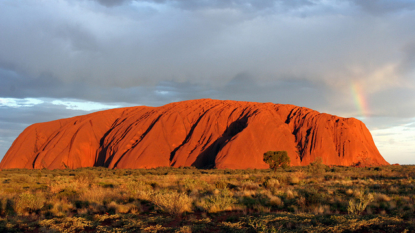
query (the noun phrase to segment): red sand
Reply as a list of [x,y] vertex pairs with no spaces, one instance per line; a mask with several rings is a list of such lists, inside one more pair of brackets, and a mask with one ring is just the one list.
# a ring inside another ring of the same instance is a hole
[[25,129],[15,141],[0,163],[0,169],[13,168],[57,169],[102,166],[113,168],[152,168],[164,166],[195,166],[201,168],[208,168],[212,167],[237,169],[254,168],[269,168],[262,160],[263,153],[272,150],[286,150],[291,159],[291,165],[307,165],[317,157],[322,157],[324,164],[349,166],[353,165],[366,166],[388,165],[377,149],[370,133],[362,122],[353,118],[343,118],[315,111],[307,108],[280,104],[201,99],[174,103],[159,107],[134,107],[108,110],[81,116],[32,125]]

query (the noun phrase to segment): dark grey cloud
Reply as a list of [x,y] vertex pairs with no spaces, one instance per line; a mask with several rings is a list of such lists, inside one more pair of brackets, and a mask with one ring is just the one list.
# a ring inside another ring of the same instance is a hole
[[0,89],[0,97],[27,98],[25,97],[40,98],[54,98],[58,99],[67,98],[73,98],[106,103],[118,103],[122,102],[134,105],[140,105],[159,106],[171,102],[193,99],[205,98],[226,99],[249,101],[285,103],[306,106],[312,108],[324,110],[323,106],[327,105],[326,97],[329,99],[330,87],[322,83],[318,83],[312,82],[306,79],[302,80],[286,78],[278,81],[264,82],[260,80],[256,80],[254,76],[248,73],[241,73],[236,75],[227,83],[219,86],[206,84],[203,85],[189,82],[163,81],[151,86],[139,86],[122,88],[118,87],[102,87],[83,82],[64,83],[53,77],[46,74],[36,78],[27,78],[18,74],[11,70],[0,69],[0,75],[6,79]]
[[304,6],[308,6],[316,4],[314,1],[306,0],[278,0],[274,1],[264,0],[221,0],[199,1],[177,0],[112,0],[94,0],[103,5],[109,7],[118,6],[129,3],[134,2],[146,2],[158,4],[169,5],[171,6],[189,10],[197,10],[209,8],[210,9],[236,8],[241,9],[250,9],[261,10],[268,9],[276,7],[281,7],[296,8]]
[[373,14],[377,15],[381,15],[387,13],[395,13],[401,11],[408,11],[415,10],[415,2],[411,0],[363,0],[365,1],[357,0],[353,0],[353,2],[364,10]]
[[[410,35],[398,39],[391,35],[405,31],[407,35],[414,22],[402,24],[398,21],[393,25],[386,25],[379,28],[369,19],[353,17],[347,13],[355,8],[335,2],[331,3],[302,1],[245,1],[156,1],[159,5],[167,4],[167,8],[143,5],[143,1],[134,1],[129,8],[115,9],[101,9],[87,4],[91,1],[80,1],[77,7],[65,2],[44,5],[45,9],[22,5],[12,7],[5,5],[0,27],[4,33],[0,36],[0,64],[6,63],[19,73],[36,78],[47,75],[64,83],[83,82],[103,86],[118,86],[124,88],[152,84],[167,80],[196,82],[201,83],[209,79],[217,85],[228,82],[233,76],[245,71],[252,73],[258,79],[277,80],[288,76],[300,79],[331,79],[352,77],[350,66],[371,66],[378,67],[391,62],[401,62],[388,57],[396,57],[397,47],[403,47]],[[263,13],[262,8],[272,8],[276,5],[289,5],[295,10],[287,12],[269,12]],[[180,10],[178,4],[199,4],[198,10],[187,12]],[[254,13],[248,13],[240,10],[242,5],[252,7]],[[30,16],[16,18],[13,14],[23,13]],[[303,19],[303,15],[319,16],[309,20]],[[104,4],[123,4],[119,1],[111,1]],[[346,17],[337,17],[338,13],[344,13]],[[67,13],[68,8],[73,9],[74,13]]]
[[399,68],[401,73],[406,74],[412,75],[411,72],[413,72],[413,67],[415,67],[415,39],[410,42],[406,44],[402,47],[402,51],[403,55],[401,64]]
[[[23,1],[5,0],[0,2],[0,98],[28,98],[73,99],[111,104],[159,106],[173,101],[200,98],[210,98],[295,104],[346,117],[359,117],[372,128],[385,128],[411,122],[415,116],[415,48],[414,43],[415,13],[414,2],[401,0],[336,1],[286,0],[269,1],[237,0],[217,0],[197,1],[175,0],[125,0]],[[366,101],[370,119],[365,119],[351,91],[352,85],[360,85],[359,96]],[[25,119],[16,118],[12,128],[18,129],[29,124]],[[18,135],[3,123],[0,127],[4,135]],[[57,110],[44,104],[35,106],[45,112]],[[43,114],[32,107],[19,114]],[[71,115],[73,110],[68,110],[61,113]],[[52,114],[51,119],[65,116]],[[18,115],[16,110],[9,111]]]
[[[297,10],[306,7],[317,5],[322,5],[326,2],[318,0],[310,1],[312,0],[275,0],[271,1],[267,0],[221,0],[199,1],[177,0],[94,0],[103,5],[109,7],[118,6],[134,2],[138,3],[142,2],[146,2],[163,5],[168,5],[170,6],[188,10],[215,9],[224,9],[228,8],[248,10],[268,10],[268,12],[273,12],[276,10],[288,10],[292,9]],[[332,5],[338,5],[345,4],[354,5],[371,14],[377,15],[381,15],[389,13],[394,13],[402,11],[410,11],[415,9],[415,3],[411,0],[368,0],[364,1],[358,0],[349,0],[347,1],[332,1]],[[326,7],[325,10],[333,10],[333,7]]]
[[[274,1],[260,0],[256,1],[246,0],[226,0],[198,1],[174,0],[154,0],[153,2],[159,3],[170,4],[181,8],[193,10],[209,8],[219,9],[224,8],[237,8],[252,9],[261,10],[274,7],[277,3],[283,1]],[[303,2],[309,2],[307,1],[300,1]],[[301,2],[299,1],[293,1],[296,2]]]
[[309,80],[300,80],[287,78],[271,82],[263,82],[254,78],[256,77],[248,73],[239,73],[222,88],[217,89],[216,92],[219,99],[229,99],[245,101],[265,102],[269,102],[287,104],[292,104],[300,106],[306,106],[321,111],[326,111],[325,107],[328,103],[327,99],[331,95],[327,95],[330,91],[328,86],[323,83],[310,82]]
[[[350,91],[350,87],[344,91],[339,91],[323,81],[293,78],[289,76],[277,80],[265,81],[247,72],[243,72],[236,75],[222,85],[204,84],[186,81],[181,82],[175,81],[160,81],[154,85],[148,85],[125,87],[116,87],[103,86],[89,82],[82,82],[78,81],[66,82],[47,74],[43,74],[35,78],[29,78],[10,69],[0,69],[0,75],[2,79],[2,86],[0,86],[0,97],[24,98],[28,97],[37,98],[72,98],[105,103],[124,103],[132,105],[142,105],[159,106],[171,102],[192,99],[205,98],[228,99],[248,101],[269,102],[292,104],[309,107],[320,111],[335,114],[346,117],[361,117],[358,107],[355,101],[356,96]],[[393,87],[362,96],[364,98],[371,116],[376,117],[398,117],[412,119],[415,115],[415,93],[410,85],[409,87]]]
[[130,2],[133,0],[94,0],[101,4],[105,6],[110,7],[119,6],[124,4],[128,2]]
[[415,108],[414,110],[415,102],[415,92],[413,88],[401,87],[399,88],[393,88],[377,92],[372,95],[367,100],[374,109],[372,110],[374,115],[383,116],[397,117],[406,118],[415,118]]

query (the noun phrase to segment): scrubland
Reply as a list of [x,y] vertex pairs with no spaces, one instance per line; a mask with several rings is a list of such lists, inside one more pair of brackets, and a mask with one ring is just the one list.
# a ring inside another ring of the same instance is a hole
[[415,232],[415,166],[391,166],[364,168],[346,167],[328,167],[318,164],[306,167],[293,167],[276,171],[266,170],[200,170],[193,168],[163,168],[143,170],[112,170],[104,168],[87,168],[72,170],[27,170],[17,169],[0,171],[0,232]]

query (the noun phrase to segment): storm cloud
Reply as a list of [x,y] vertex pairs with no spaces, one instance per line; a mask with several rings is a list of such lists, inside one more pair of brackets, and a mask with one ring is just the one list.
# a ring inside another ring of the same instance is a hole
[[[11,142],[24,127],[35,122],[55,119],[88,112],[51,104],[53,100],[71,100],[100,103],[106,106],[121,106],[144,105],[158,106],[175,101],[200,98],[226,99],[294,104],[346,117],[356,117],[364,121],[372,131],[396,127],[415,121],[415,2],[401,0],[335,1],[302,0],[254,1],[250,0],[200,1],[170,0],[123,0],[21,1],[5,0],[0,3],[0,98],[24,99],[28,98],[43,99],[45,103],[27,107],[13,107],[3,104],[0,110],[3,115],[0,119],[1,140]],[[26,119],[15,118],[13,114],[19,114],[18,109],[33,117]],[[358,100],[365,102],[365,114],[359,105]],[[34,115],[42,115],[43,110],[48,117],[40,119]],[[359,87],[359,93],[353,92],[355,87]]]

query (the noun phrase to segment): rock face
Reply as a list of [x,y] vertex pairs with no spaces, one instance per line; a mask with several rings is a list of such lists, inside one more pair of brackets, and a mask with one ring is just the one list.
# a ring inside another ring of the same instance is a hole
[[269,168],[261,159],[266,151],[286,150],[291,159],[291,165],[307,165],[317,157],[322,157],[323,163],[330,165],[388,165],[378,151],[368,130],[362,122],[353,118],[343,118],[292,105],[201,99],[168,104],[161,107],[133,107],[108,110],[81,116],[32,125],[25,129],[15,141],[0,164],[0,168],[56,169],[100,166],[111,168],[152,168],[166,166],[194,166],[200,168],[229,168],[234,169],[257,168]]

